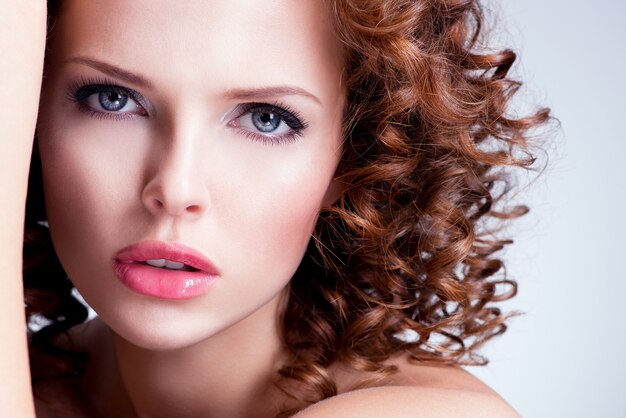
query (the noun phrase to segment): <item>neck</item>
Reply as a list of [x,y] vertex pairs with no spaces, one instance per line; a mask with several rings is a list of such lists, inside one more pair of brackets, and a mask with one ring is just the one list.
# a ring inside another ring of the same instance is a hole
[[138,418],[169,418],[182,416],[203,418],[222,417],[258,417],[275,416],[280,406],[278,390],[273,385],[277,371],[283,359],[278,321],[279,297],[250,316],[220,333],[192,346],[174,350],[160,351],[148,350],[135,346],[116,334],[112,334],[120,376]]

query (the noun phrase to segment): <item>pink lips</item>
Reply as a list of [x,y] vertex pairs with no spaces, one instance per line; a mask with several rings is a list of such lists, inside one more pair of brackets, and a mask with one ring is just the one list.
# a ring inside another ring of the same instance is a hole
[[[196,250],[178,243],[169,243],[154,241],[143,241],[124,248],[118,252],[113,260],[113,269],[116,275],[125,286],[138,293],[163,299],[188,299],[199,296],[207,292],[210,286],[219,276],[219,272],[211,262]],[[187,265],[181,270],[175,270],[150,266],[144,263],[147,260],[158,260],[163,259]]]

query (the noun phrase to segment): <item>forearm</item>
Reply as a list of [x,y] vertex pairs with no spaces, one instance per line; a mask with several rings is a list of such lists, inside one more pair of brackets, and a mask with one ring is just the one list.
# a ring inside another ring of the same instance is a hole
[[2,98],[0,116],[0,212],[0,293],[0,334],[4,342],[0,345],[0,375],[3,379],[0,394],[0,417],[34,417],[34,412],[30,384],[24,317],[22,274],[22,253],[24,214],[29,162],[36,119],[43,61],[45,34],[46,2],[42,0],[0,0],[0,94]]

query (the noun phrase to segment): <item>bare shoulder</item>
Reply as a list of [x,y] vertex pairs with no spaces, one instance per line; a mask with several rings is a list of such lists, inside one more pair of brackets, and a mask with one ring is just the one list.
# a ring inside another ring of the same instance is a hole
[[[383,380],[374,380],[369,376],[341,366],[335,367],[333,371],[337,379],[340,394],[311,406],[296,416],[299,418],[309,418],[333,416],[360,417],[424,417],[433,418],[442,417],[519,418],[519,414],[491,388],[461,367],[447,366],[430,366],[409,361],[406,357],[397,357],[387,362],[396,366],[399,372]],[[351,390],[357,386],[369,381],[363,389]]]
[[409,386],[386,386],[361,389],[341,394],[318,403],[297,414],[296,418],[313,418],[334,416],[367,418],[384,417],[396,418],[405,417],[426,418],[453,417],[476,418],[519,418],[518,414],[503,400],[498,395],[468,390],[433,388]]

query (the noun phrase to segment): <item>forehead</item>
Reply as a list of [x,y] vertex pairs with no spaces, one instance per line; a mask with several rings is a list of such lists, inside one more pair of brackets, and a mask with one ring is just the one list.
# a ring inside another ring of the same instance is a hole
[[163,0],[63,0],[62,8],[55,24],[52,40],[52,61],[77,56],[85,56],[121,65],[127,69],[144,74],[156,82],[171,83],[184,80],[187,85],[206,82],[209,77],[215,85],[232,86],[236,74],[237,86],[296,82],[298,84],[315,84],[328,77],[336,79],[343,66],[342,48],[332,32],[327,2],[323,0],[187,0],[183,1]]

